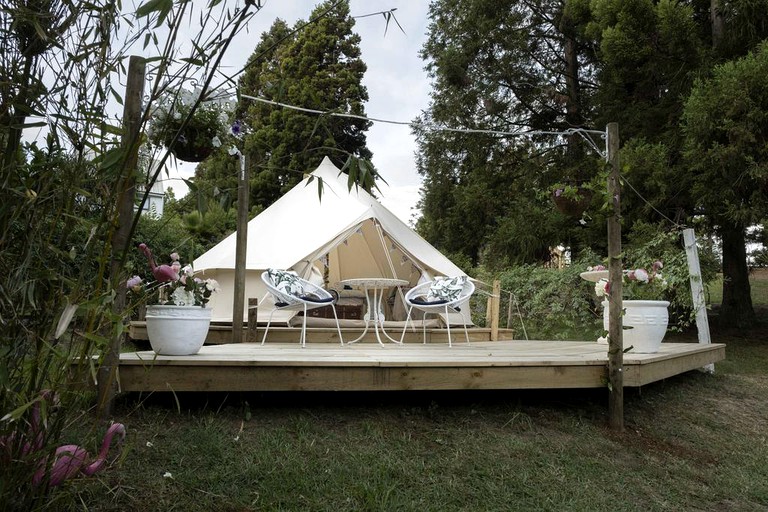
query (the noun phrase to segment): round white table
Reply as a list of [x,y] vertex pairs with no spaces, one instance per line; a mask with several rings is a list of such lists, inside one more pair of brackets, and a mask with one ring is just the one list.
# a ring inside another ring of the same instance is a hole
[[367,307],[367,311],[364,317],[365,325],[364,331],[357,339],[347,342],[349,344],[355,343],[361,340],[368,331],[369,323],[373,322],[374,329],[378,343],[383,346],[381,334],[394,343],[400,344],[401,342],[393,338],[386,333],[384,329],[384,322],[385,318],[382,305],[385,291],[393,287],[404,286],[408,284],[407,280],[388,278],[355,278],[340,281],[339,285],[356,289],[362,289],[366,295]]

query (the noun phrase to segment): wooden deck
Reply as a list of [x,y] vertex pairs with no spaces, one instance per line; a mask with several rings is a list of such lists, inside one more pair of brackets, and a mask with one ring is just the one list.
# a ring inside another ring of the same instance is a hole
[[[342,347],[337,343],[308,343],[303,349],[295,342],[279,342],[206,345],[198,354],[191,356],[157,356],[151,351],[123,353],[120,358],[119,383],[121,391],[326,391],[589,388],[605,387],[607,375],[607,346],[591,342],[563,341],[473,341],[470,346],[463,342],[463,332],[457,330],[457,341],[451,349],[445,344],[412,342],[401,345],[363,342]],[[664,343],[658,354],[624,354],[624,385],[630,387],[641,386],[717,362],[725,358],[725,344]]]

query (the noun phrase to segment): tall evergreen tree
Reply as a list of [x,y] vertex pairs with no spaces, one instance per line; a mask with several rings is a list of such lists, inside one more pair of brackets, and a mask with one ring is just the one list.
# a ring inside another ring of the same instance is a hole
[[[745,252],[745,226],[731,223],[738,217],[741,223],[745,220],[744,210],[750,210],[750,218],[754,219],[754,204],[735,181],[720,181],[711,173],[702,172],[701,166],[707,167],[706,162],[683,158],[685,135],[681,121],[684,105],[696,78],[710,76],[715,64],[742,57],[768,35],[768,0],[718,0],[703,2],[689,2],[638,0],[601,0],[591,4],[594,21],[590,32],[600,44],[600,101],[604,118],[619,121],[625,143],[622,153],[623,171],[627,180],[645,200],[633,194],[626,194],[625,217],[628,226],[636,218],[657,218],[658,210],[680,222],[690,224],[695,216],[704,215],[708,225],[722,240],[724,281],[722,318],[744,327],[754,322],[748,282]],[[732,202],[735,197],[741,204],[739,216],[724,215],[724,204]],[[692,126],[690,120],[686,124],[690,146]],[[748,102],[750,91],[742,90]],[[714,101],[728,101],[724,96]]]
[[[279,18],[262,36],[239,83],[239,91],[243,94],[325,112],[329,111],[365,116],[364,103],[369,97],[361,81],[367,65],[361,60],[360,37],[353,32],[354,20],[350,15],[348,1],[336,1],[322,3],[312,12],[309,24],[299,20],[292,30]],[[340,169],[351,155],[368,161],[372,155],[366,144],[366,131],[371,123],[365,120],[310,114],[242,98],[237,110],[249,130],[244,142],[244,150],[251,172],[251,206],[267,207],[303,178],[303,173],[313,170],[328,155]],[[237,164],[221,155],[200,167],[197,178],[201,183],[215,184],[219,190],[234,190],[236,173],[229,167]]]
[[[555,131],[581,127],[591,114],[592,52],[583,39],[583,13],[560,0],[498,2],[491,0],[438,0],[431,3],[429,37],[421,53],[434,83],[433,102],[421,120],[428,128],[417,132],[420,152],[419,172],[424,176],[421,204],[423,215],[417,227],[427,239],[449,252],[461,252],[476,264],[485,254],[487,262],[532,261],[547,257],[550,247],[564,242],[578,247],[591,236],[572,219],[555,214],[548,187],[560,181],[579,186],[593,178],[599,168],[596,158],[585,151],[578,134],[564,139],[546,135],[531,137],[469,134],[433,131],[434,125],[513,132],[530,130]],[[537,223],[535,233],[529,229],[532,222]]]
[[685,106],[684,127],[687,145],[687,162],[693,174],[694,193],[700,210],[723,241],[723,270],[729,281],[729,286],[724,286],[721,316],[723,323],[743,328],[751,327],[756,321],[752,306],[746,259],[745,239],[747,227],[760,220],[765,214],[768,200],[768,86],[765,81],[768,71],[768,43],[763,43],[755,53],[717,67],[711,79],[698,81]]

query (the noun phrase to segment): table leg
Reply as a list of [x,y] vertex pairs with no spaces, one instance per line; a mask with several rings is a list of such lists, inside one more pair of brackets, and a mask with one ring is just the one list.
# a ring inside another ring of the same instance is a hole
[[[372,310],[371,305],[371,299],[367,289],[365,292],[366,297],[367,309],[364,319],[365,325],[364,329],[362,333],[359,337],[354,340],[346,342],[348,344],[352,344],[357,342],[363,339],[366,334],[368,330],[369,323],[371,319],[371,314]],[[375,329],[375,322],[374,327]]]
[[[385,317],[383,311],[380,311],[380,309],[377,309],[377,313],[380,313],[380,317],[377,318],[377,321],[380,321],[380,329],[382,334],[392,342],[398,344],[402,342],[393,338],[385,331],[384,326]],[[383,303],[383,300],[385,289],[381,289],[381,292],[378,298],[378,307],[381,308]],[[384,345],[383,344],[380,337],[377,331],[377,337],[379,340],[380,344]]]

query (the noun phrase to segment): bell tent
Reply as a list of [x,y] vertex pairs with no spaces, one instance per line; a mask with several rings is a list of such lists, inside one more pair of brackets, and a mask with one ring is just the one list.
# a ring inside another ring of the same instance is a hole
[[[340,280],[355,278],[387,277],[407,280],[410,287],[438,276],[457,276],[466,274],[363,189],[355,187],[348,191],[347,178],[326,156],[318,168],[269,207],[248,222],[245,296],[259,298],[258,321],[265,321],[273,307],[260,275],[268,268],[293,270],[300,276],[327,288],[334,288]],[[219,282],[222,292],[212,295],[213,321],[232,321],[235,269],[236,232],[193,261],[195,272]],[[276,312],[272,322],[288,321],[293,312]],[[318,179],[322,180],[322,196],[318,192]]]

